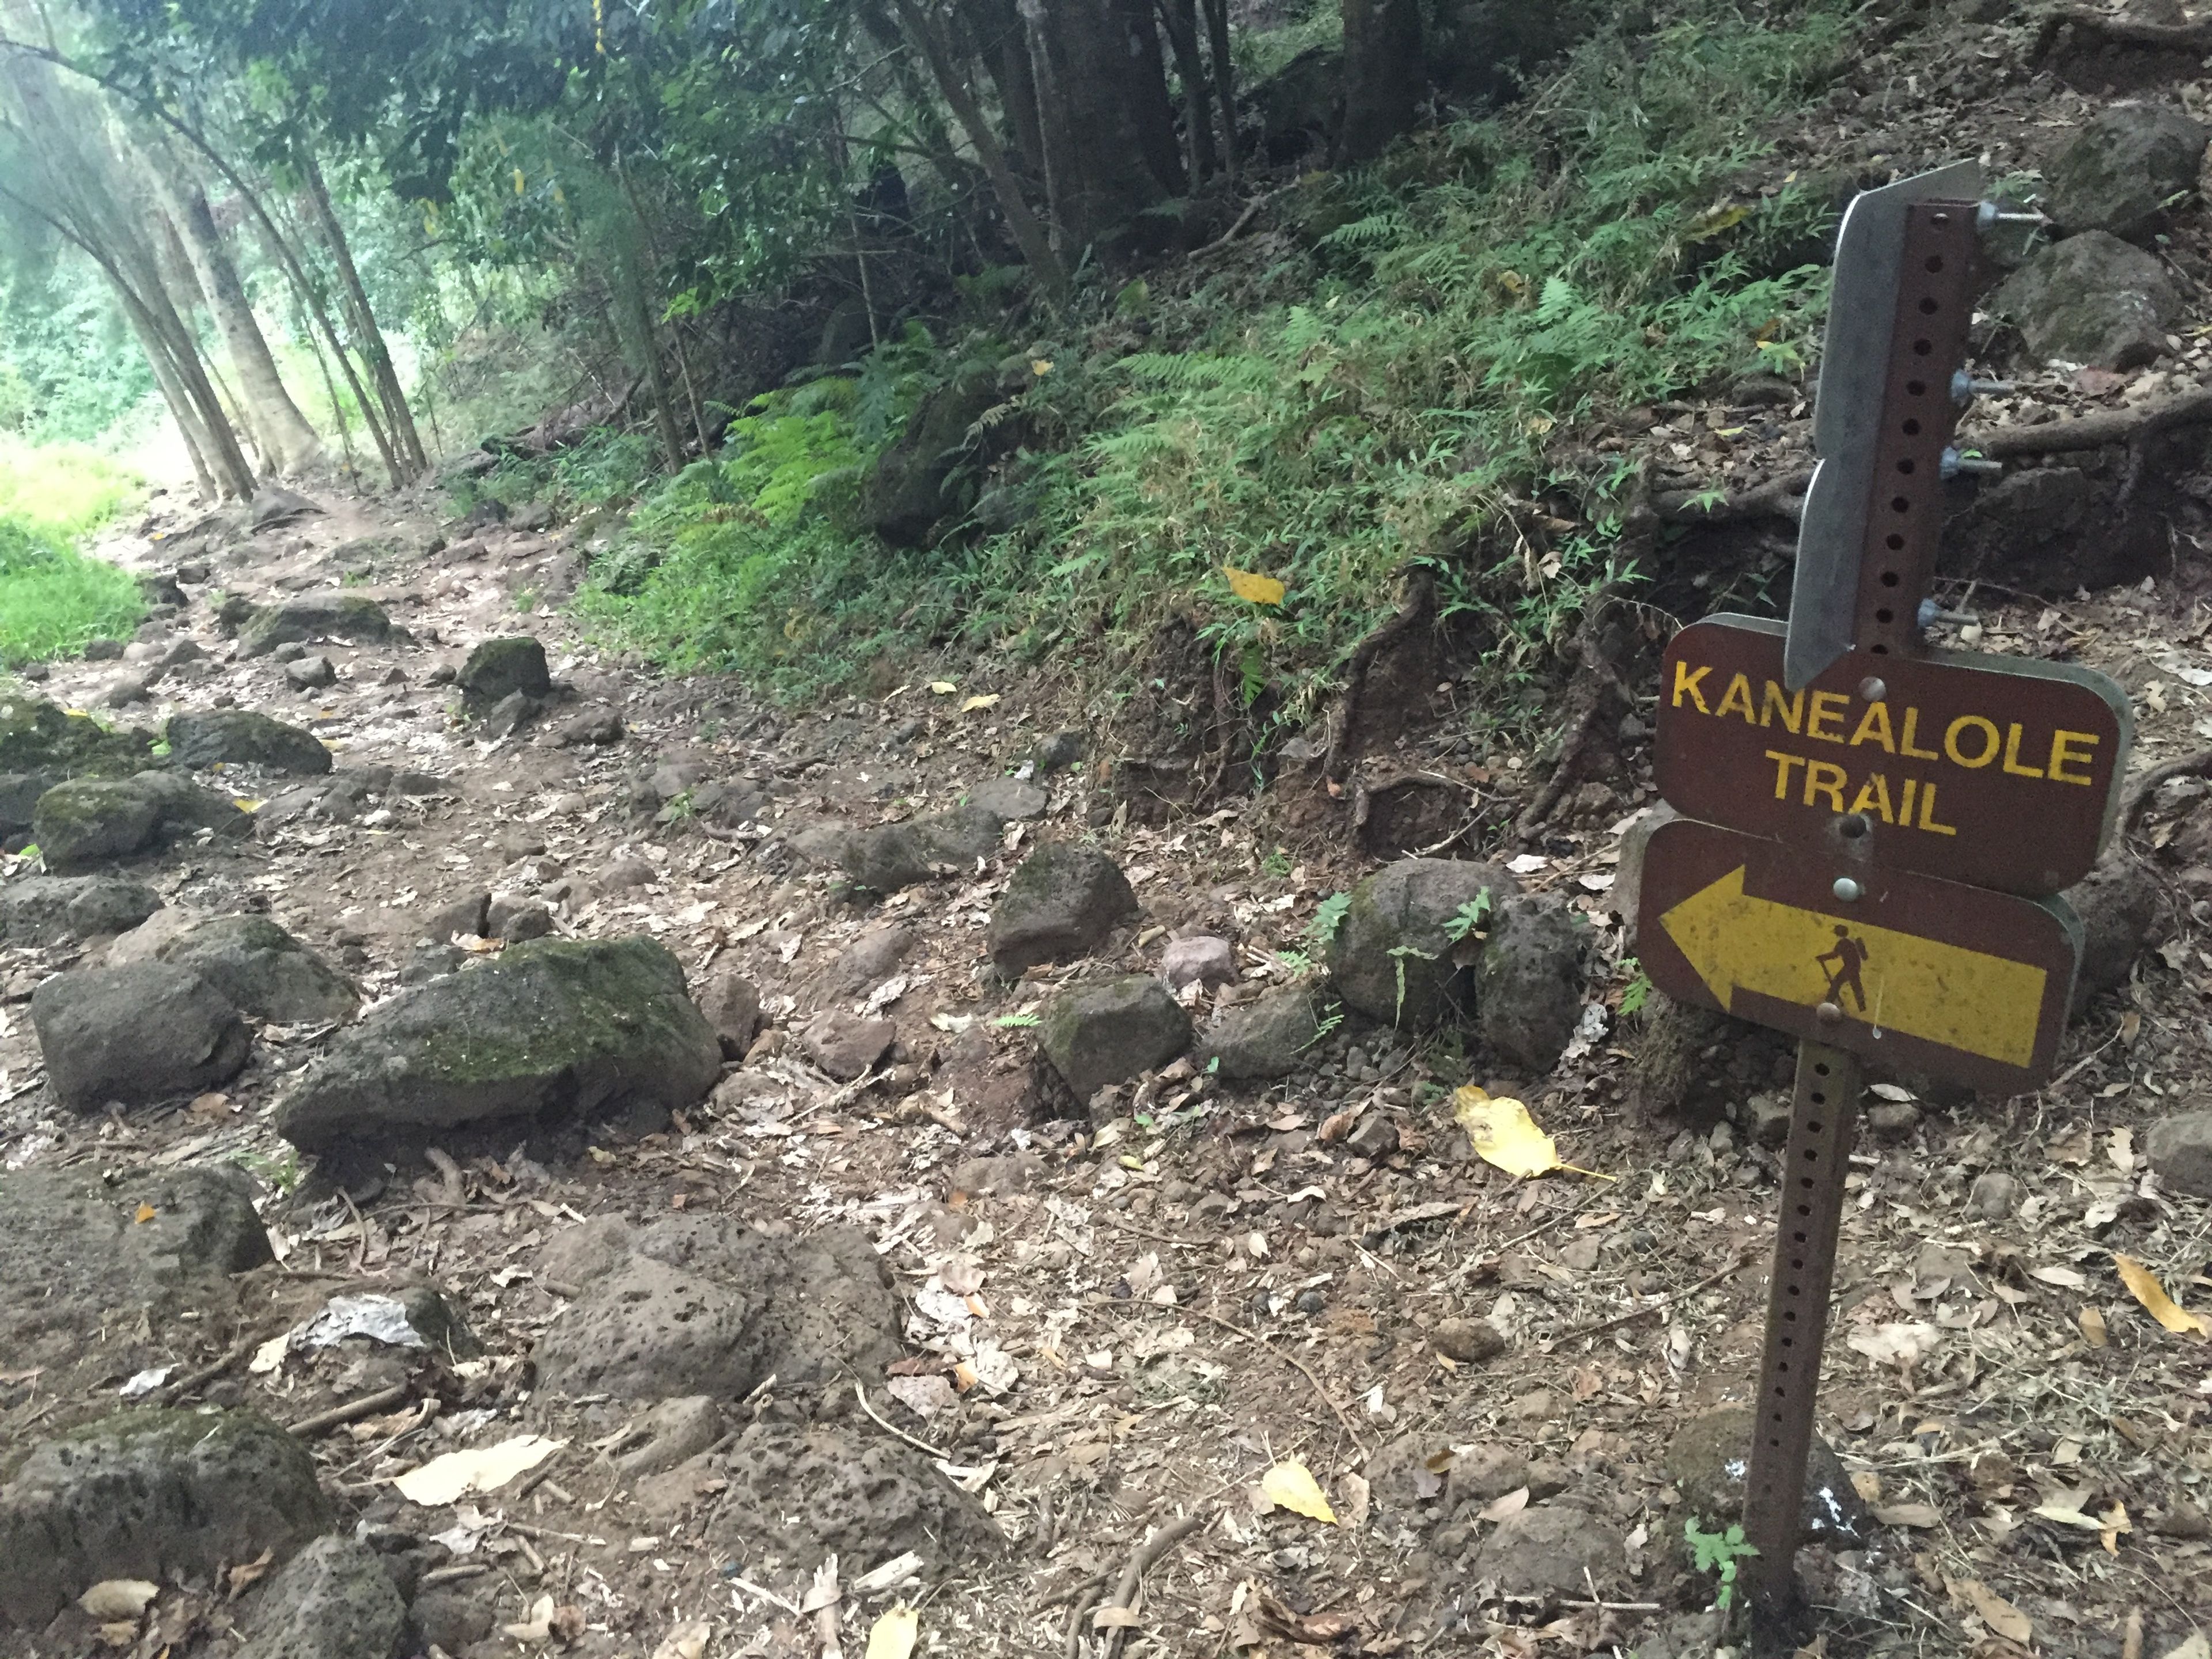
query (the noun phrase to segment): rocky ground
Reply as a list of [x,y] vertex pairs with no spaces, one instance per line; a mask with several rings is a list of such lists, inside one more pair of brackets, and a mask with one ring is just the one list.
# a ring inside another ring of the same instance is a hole
[[[211,520],[163,502],[115,555],[147,572],[160,606],[137,639],[0,690],[0,1653],[313,1658],[902,1653],[901,1607],[930,1653],[1711,1652],[1719,1533],[1735,1511],[1790,1072],[1786,1044],[1718,1018],[1639,1000],[1620,910],[1653,796],[1643,757],[1657,619],[1620,660],[1635,694],[1517,836],[1540,760],[1419,723],[1332,777],[1316,744],[1261,797],[1173,802],[1175,685],[1133,713],[983,655],[945,660],[862,702],[781,711],[722,680],[661,681],[580,641],[557,612],[586,550],[541,513],[448,522],[435,502],[270,496]],[[2188,758],[2212,735],[2202,418],[2144,416],[2203,395],[2202,224],[2160,206],[2194,80],[2166,75],[2167,118],[2120,112],[2087,130],[2149,180],[2150,217],[2069,230],[2044,259],[2102,259],[2105,334],[2057,337],[2044,301],[2021,301],[2016,390],[1974,416],[2013,476],[1960,490],[1945,642],[2100,667],[2128,688],[2140,726],[2122,848],[2083,890],[2088,981],[2053,1085],[2002,1103],[1903,1078],[1877,1085],[1851,1176],[1807,1550],[1825,1652],[2203,1656],[2212,1590],[2212,1346],[2121,1277],[2137,1261],[2182,1305],[2212,1309],[2212,811]],[[1673,571],[1756,572],[1786,526],[1806,410],[1748,381],[1703,403],[1613,415],[1575,440],[1647,454],[1726,500],[1670,503]],[[1966,21],[1960,97],[2039,87],[2047,108],[2104,109],[2112,52],[2033,68],[2034,32]],[[1454,1110],[1465,1084],[1524,1102],[1571,1168],[1519,1177],[1478,1158]]]

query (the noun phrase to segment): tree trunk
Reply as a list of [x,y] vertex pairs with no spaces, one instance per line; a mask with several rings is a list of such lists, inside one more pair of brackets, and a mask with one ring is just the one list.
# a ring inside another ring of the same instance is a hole
[[1159,0],[1159,19],[1174,55],[1185,99],[1184,132],[1186,162],[1193,185],[1215,173],[1216,164],[1208,95],[1209,87],[1200,46],[1197,0]]
[[1135,125],[1147,166],[1166,196],[1181,195],[1190,187],[1176,131],[1176,115],[1169,88],[1154,0],[1115,0],[1115,14],[1123,38],[1123,67],[1129,96],[1134,100]]
[[957,70],[933,19],[921,11],[920,0],[890,0],[902,30],[924,56],[945,99],[982,161],[1011,233],[1028,264],[1053,295],[1065,295],[1069,276],[1046,231],[1031,211],[997,136],[983,115],[970,84]]
[[160,134],[150,134],[137,144],[156,191],[179,234],[200,289],[224,340],[250,424],[259,438],[265,465],[278,473],[296,477],[322,459],[321,441],[287,390],[236,268],[217,228],[203,189]]
[[1036,83],[1025,27],[1015,0],[971,0],[965,12],[979,54],[991,76],[1009,124],[1013,150],[1008,160],[1025,179],[1042,179],[1044,142],[1040,119]]
[[427,457],[384,338],[354,262],[348,240],[334,210],[323,175],[311,149],[302,146],[297,153],[309,202],[337,270],[353,331],[378,392],[392,445],[411,479],[428,471]]
[[1223,151],[1227,175],[1234,184],[1241,176],[1241,158],[1229,22],[1229,0],[1202,0],[1208,31],[1216,101],[1221,112],[1223,125]]
[[679,472],[684,465],[684,447],[658,339],[641,255],[646,234],[642,212],[618,156],[613,167],[630,222],[613,235],[617,303],[630,325],[637,360],[632,366],[645,376],[652,398],[654,416],[669,474]]
[[1018,0],[1030,31],[1043,137],[1048,186],[1059,247],[1063,255],[1076,259],[1106,234],[1127,227],[1142,210],[1160,202],[1171,188],[1150,163],[1164,139],[1170,158],[1176,147],[1171,117],[1154,34],[1149,58],[1130,26],[1126,0]]
[[126,301],[119,284],[111,281],[119,305],[150,368],[187,454],[204,500],[212,502],[222,495],[208,459],[204,431],[198,413],[167,359],[167,354],[152,331],[141,309]]
[[1342,0],[1345,111],[1338,143],[1340,161],[1354,164],[1375,159],[1395,139],[1414,126],[1423,86],[1421,48],[1422,27],[1419,0]]

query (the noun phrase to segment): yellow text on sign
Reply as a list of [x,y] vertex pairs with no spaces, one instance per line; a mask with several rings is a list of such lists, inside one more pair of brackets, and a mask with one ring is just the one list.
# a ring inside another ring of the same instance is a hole
[[2046,980],[2044,969],[1838,915],[1760,899],[1747,893],[1741,866],[1662,913],[1660,923],[1723,1008],[1731,1008],[1737,988],[1808,1008],[1832,1000],[1850,1019],[2009,1065],[2027,1066],[2033,1058]]

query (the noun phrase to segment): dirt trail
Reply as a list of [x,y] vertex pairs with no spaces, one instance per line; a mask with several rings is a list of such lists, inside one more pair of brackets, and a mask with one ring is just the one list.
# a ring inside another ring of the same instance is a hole
[[[544,907],[561,937],[659,940],[702,995],[728,974],[757,988],[763,1028],[704,1106],[539,1138],[340,1164],[305,1182],[273,1109],[343,1027],[263,1024],[246,1070],[186,1105],[83,1115],[50,1097],[26,1001],[49,974],[99,960],[106,939],[0,948],[0,1163],[137,1194],[185,1170],[243,1163],[278,1258],[179,1317],[112,1309],[73,1328],[67,1353],[0,1372],[0,1443],[9,1452],[105,1413],[148,1370],[157,1402],[251,1405],[303,1431],[339,1520],[391,1561],[414,1598],[400,1652],[672,1655],[857,1651],[895,1601],[915,1603],[930,1652],[1709,1652],[1714,1579],[1690,1561],[1684,1522],[1726,1504],[1727,1433],[1701,1451],[1683,1425],[1743,1399],[1760,1335],[1783,1051],[1722,1031],[1677,1042],[1672,1116],[1646,1121],[1657,1039],[1617,1016],[1613,869],[1641,796],[1626,775],[1521,864],[1528,884],[1561,893],[1601,941],[1583,1039],[1547,1077],[1346,1018],[1279,1083],[1225,1084],[1182,1060],[1081,1119],[1042,1115],[1031,1015],[1080,964],[1001,982],[985,962],[985,933],[1011,869],[1042,839],[1091,840],[1119,862],[1144,912],[1104,947],[1106,963],[1155,973],[1173,937],[1226,938],[1236,977],[1199,999],[1231,1006],[1307,971],[1302,936],[1321,901],[1362,872],[1333,842],[1281,855],[1267,802],[1146,827],[1115,811],[1094,760],[1049,773],[983,857],[868,905],[842,895],[841,832],[947,811],[1080,721],[1053,686],[971,666],[870,702],[791,714],[713,679],[665,683],[581,645],[557,611],[578,566],[558,532],[437,529],[374,504],[330,501],[328,514],[225,542],[188,607],[148,637],[202,647],[150,688],[163,711],[236,705],[310,727],[336,751],[335,782],[228,768],[210,777],[260,805],[258,832],[125,864],[175,908],[267,915],[380,1000],[491,942],[482,899]],[[1849,1533],[1807,1553],[1832,1652],[2166,1653],[2209,1606],[2206,1350],[2152,1323],[2113,1278],[2112,1250],[2148,1259],[2182,1302],[2211,1303],[2206,1205],[2163,1193],[2143,1164],[2144,1125],[2200,1097],[2208,1035],[2190,909],[2127,986],[2077,1022],[2060,1085],[1998,1107],[1887,1087],[1856,1159],[1823,1414]],[[2096,600],[1984,613],[1986,643],[2038,652],[2062,641],[2138,696],[2150,759],[2179,751],[2207,699],[2206,614],[2186,591],[2150,583]],[[214,586],[258,603],[334,590],[382,604],[405,641],[309,642],[336,682],[298,690],[279,653],[243,659],[204,597]],[[458,716],[449,674],[481,639],[526,631],[545,642],[557,690],[537,719],[496,741]],[[1468,1080],[1524,1097],[1570,1162],[1616,1178],[1511,1178],[1474,1158],[1446,1092]],[[215,1654],[261,1569],[236,1560],[177,1574],[125,1651]],[[419,1346],[281,1338],[341,1296],[424,1283],[465,1332]],[[562,1443],[524,1477],[452,1503],[416,1504],[392,1483],[437,1455],[533,1433]],[[858,1076],[830,1076],[823,1014],[895,1027]],[[679,1376],[726,1317],[770,1334],[744,1368]],[[2212,881],[2186,800],[2154,829],[2182,884]],[[44,692],[95,708],[131,664],[58,665]],[[1255,1497],[1270,1469],[1310,1470],[1336,1524]],[[82,1651],[90,1627],[69,1612],[49,1639],[0,1634],[0,1651]],[[825,1540],[841,1550],[829,1614],[809,1604]],[[594,1288],[628,1272],[641,1288],[611,1312]],[[669,1386],[622,1370],[629,1334]]]

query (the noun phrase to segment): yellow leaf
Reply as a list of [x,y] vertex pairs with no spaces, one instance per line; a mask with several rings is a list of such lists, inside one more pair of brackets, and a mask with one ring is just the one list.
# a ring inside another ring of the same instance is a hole
[[1041,358],[1032,358],[1030,365],[1033,374],[1040,378],[1051,373],[1054,366],[1051,360]]
[[397,1478],[393,1484],[402,1495],[419,1504],[435,1506],[453,1503],[470,1492],[493,1492],[544,1461],[568,1443],[525,1433],[487,1448],[444,1454]]
[[2084,1306],[2076,1316],[2085,1340],[2091,1348],[2103,1348],[2108,1345],[2107,1328],[2100,1311],[2094,1306]]
[[1497,273],[1496,280],[1500,288],[1509,294],[1517,297],[1526,292],[1528,286],[1527,279],[1516,270],[1508,269]]
[[2170,1332],[2212,1337],[2212,1322],[2181,1309],[2171,1299],[2154,1273],[2136,1259],[2118,1254],[2114,1257],[2118,1274],[2124,1285],[2160,1325]]
[[1523,1103],[1509,1097],[1492,1097],[1477,1085],[1468,1085],[1455,1091],[1455,1118],[1468,1134],[1474,1151],[1483,1160],[1516,1176],[1529,1177],[1559,1168],[1607,1180],[1616,1178],[1561,1163],[1553,1139],[1534,1123]]
[[1000,694],[985,694],[969,696],[960,707],[960,713],[964,713],[991,709],[1000,701]]
[[1335,1524],[1337,1517],[1312,1474],[1302,1462],[1292,1458],[1272,1467],[1262,1478],[1260,1490],[1276,1505],[1326,1523]]
[[939,696],[951,696],[957,692],[957,687],[954,683],[947,681],[938,681],[931,683],[928,688],[933,694]]
[[143,1202],[137,1207],[133,1220],[138,1224],[144,1224],[155,1219],[158,1212],[154,1206]]
[[2032,1639],[2033,1627],[2027,1616],[1980,1581],[1971,1579],[1954,1583],[1951,1587],[1959,1598],[1967,1602],[1995,1634],[2010,1641],[2025,1644]]
[[918,1611],[898,1604],[878,1618],[871,1629],[865,1659],[908,1659],[918,1640]]
[[2110,1554],[2117,1554],[2118,1538],[2120,1534],[2132,1531],[2132,1525],[2124,1504],[2116,1500],[2100,1520],[2100,1539],[2102,1547]]
[[234,805],[240,811],[250,813],[258,811],[265,803],[264,799],[249,798],[234,798]]
[[1273,578],[1224,566],[1222,570],[1233,593],[1237,597],[1249,602],[1265,606],[1280,606],[1287,592],[1285,584]]
[[522,170],[518,167],[514,170],[514,191],[518,197],[522,196],[526,189],[526,178]]
[[1695,242],[1711,239],[1742,222],[1752,212],[1751,205],[1744,204],[1723,204],[1709,210],[1690,223],[1684,230],[1683,240]]

